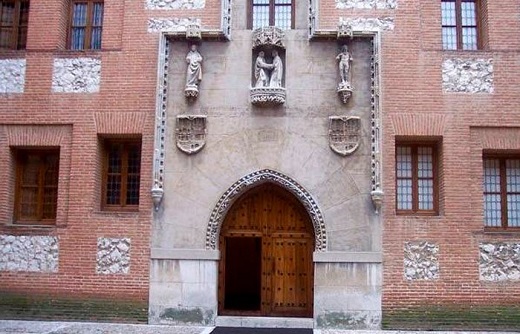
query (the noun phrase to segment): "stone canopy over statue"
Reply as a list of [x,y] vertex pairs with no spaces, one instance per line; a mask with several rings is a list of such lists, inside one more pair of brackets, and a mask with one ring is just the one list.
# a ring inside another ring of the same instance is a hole
[[274,27],[266,27],[257,29],[253,33],[253,77],[251,85],[251,102],[256,105],[273,105],[285,103],[286,92],[284,86],[285,79],[284,74],[284,62],[285,48],[282,42],[284,34],[281,29]]

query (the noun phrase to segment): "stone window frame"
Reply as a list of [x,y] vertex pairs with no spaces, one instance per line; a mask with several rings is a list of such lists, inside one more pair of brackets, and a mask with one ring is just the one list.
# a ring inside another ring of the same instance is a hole
[[[280,0],[268,0],[269,14],[268,13],[269,19],[269,26],[276,26],[275,21],[275,11],[276,7],[281,6],[290,6],[291,10],[291,17],[290,15],[291,23],[289,29],[295,29],[295,12],[296,0],[290,0],[290,3],[285,3],[283,0],[282,3],[276,3]],[[247,29],[254,29],[254,20],[253,11],[255,6],[254,1],[256,0],[248,0],[247,14]],[[258,28],[260,27],[255,27]]]
[[[29,0],[0,0],[0,17],[4,16],[3,15],[3,5],[9,3],[14,4],[13,21],[12,25],[2,26],[0,21],[0,31],[4,28],[8,29],[11,28],[12,30],[10,34],[9,39],[8,46],[5,48],[0,47],[0,49],[17,50],[22,50],[26,49],[27,35],[28,24],[29,20],[30,2]],[[22,5],[26,5],[27,15],[26,22],[21,22],[22,18],[21,15],[22,9]],[[21,28],[25,30],[25,34],[21,36]],[[20,43],[20,37],[24,37],[22,43]]]
[[[14,223],[28,225],[54,225],[56,221],[58,201],[59,179],[60,151],[59,147],[30,148],[24,147],[13,147],[16,174],[14,214]],[[35,207],[37,213],[33,216],[25,216],[22,212],[22,197],[25,189],[36,188],[35,202],[31,204]],[[28,156],[36,156],[40,160],[30,166],[37,168],[35,180],[35,184],[27,184],[24,182],[26,171],[29,167],[30,163],[28,161]],[[57,158],[57,169],[55,179],[49,184],[49,179],[46,174],[49,167],[47,158]],[[45,190],[50,188],[54,190],[54,195],[50,202],[46,202],[46,197]],[[45,217],[44,207],[49,204],[53,206],[52,211],[52,217]]]
[[[520,153],[512,154],[496,152],[488,152],[484,151],[482,158],[482,175],[483,179],[482,183],[483,205],[483,217],[484,227],[486,231],[500,231],[507,230],[520,231],[520,223],[516,226],[510,226],[508,211],[508,195],[513,194],[520,195],[520,192],[508,192],[507,188],[508,184],[506,169],[506,162],[509,160],[520,160]],[[500,196],[500,226],[491,225],[486,219],[486,194],[494,194]],[[499,192],[486,192],[486,167],[485,160],[497,160],[499,164]],[[520,216],[520,211],[517,215]]]
[[[439,216],[440,180],[440,154],[441,145],[440,141],[414,141],[401,139],[397,139],[395,145],[395,209],[397,215],[410,215],[433,216]],[[421,209],[419,207],[418,180],[418,168],[417,149],[420,147],[425,147],[432,148],[432,170],[433,190],[433,209],[429,210]],[[398,175],[397,150],[400,147],[412,147],[412,172],[412,209],[401,209],[398,207],[399,203],[398,184],[399,179]]]
[[[106,137],[101,136],[99,139],[101,144],[102,168],[101,205],[101,211],[129,211],[133,212],[139,210],[140,194],[142,158],[142,140],[141,136],[120,137]],[[119,202],[118,204],[112,204],[108,203],[108,187],[110,152],[110,147],[113,145],[117,145],[121,146],[122,152],[121,179],[120,183],[118,187],[120,195]],[[134,146],[139,144],[139,172],[137,176],[139,182],[137,185],[138,196],[137,203],[132,203],[128,204],[127,198],[128,180],[128,157],[131,146]]]
[[[487,6],[486,0],[442,0],[440,5],[441,25],[441,29],[442,46],[443,50],[464,51],[484,50],[486,38]],[[470,2],[475,4],[475,25],[463,25],[462,12],[462,3],[466,3]],[[455,26],[451,25],[445,25],[441,22],[444,16],[442,7],[443,3],[455,3]],[[464,28],[474,28],[476,35],[476,44],[471,48],[464,48]],[[445,28],[455,28],[455,32],[456,44],[455,48],[450,48],[445,46],[444,38],[444,34],[442,31]]]
[[[75,51],[90,50],[100,50],[102,47],[102,41],[104,14],[105,8],[104,4],[104,0],[70,0],[68,19],[67,40],[67,49]],[[86,16],[85,20],[86,22],[85,26],[77,26],[84,29],[83,46],[75,48],[73,46],[73,32],[75,27],[73,22],[74,14],[74,6],[79,3],[86,3],[87,5]],[[101,18],[101,25],[94,26],[93,22],[93,18],[94,6],[97,4],[101,4],[102,9]],[[93,28],[100,28],[101,31],[99,37],[99,47],[92,47]]]

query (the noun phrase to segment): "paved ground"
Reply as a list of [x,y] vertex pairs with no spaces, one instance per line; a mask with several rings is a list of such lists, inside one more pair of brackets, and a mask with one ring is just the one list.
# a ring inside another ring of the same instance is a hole
[[[146,325],[117,324],[97,323],[61,322],[0,320],[0,334],[73,334],[209,334],[215,329],[212,327],[192,327],[170,326]],[[331,330],[314,330],[314,334],[446,334],[450,333],[465,334],[493,334],[520,333],[520,328],[518,332],[443,332],[399,331],[387,331],[365,330],[361,331]],[[252,334],[268,333],[277,334],[286,334],[280,331],[268,330],[263,329],[259,331],[252,329],[246,332],[242,330],[220,328],[213,334],[241,334],[245,333]],[[296,332],[287,332],[288,333],[300,334]]]

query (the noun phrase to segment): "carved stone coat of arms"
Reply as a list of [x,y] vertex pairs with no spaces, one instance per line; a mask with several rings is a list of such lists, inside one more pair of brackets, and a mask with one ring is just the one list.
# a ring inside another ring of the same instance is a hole
[[177,116],[176,123],[176,142],[179,149],[185,153],[192,154],[199,152],[205,145],[206,135],[206,116],[200,116],[183,115]]
[[332,150],[338,154],[345,156],[351,154],[359,147],[361,139],[361,120],[359,117],[351,116],[329,116],[329,144]]

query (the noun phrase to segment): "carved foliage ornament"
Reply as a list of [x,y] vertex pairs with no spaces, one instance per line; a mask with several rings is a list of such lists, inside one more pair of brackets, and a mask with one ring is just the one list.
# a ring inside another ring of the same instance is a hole
[[269,27],[264,27],[258,28],[253,31],[253,48],[260,46],[276,46],[285,49],[283,42],[284,34],[283,30],[277,27],[271,26],[267,26]]
[[361,121],[359,117],[351,116],[350,117],[344,116],[329,116],[329,144],[332,150],[337,153],[344,156],[352,154],[359,146],[361,138]]
[[269,169],[265,169],[250,174],[242,178],[232,185],[220,198],[211,214],[206,236],[206,249],[217,249],[218,241],[221,227],[225,218],[226,214],[235,201],[244,193],[253,187],[266,182],[271,182],[279,185],[289,191],[302,203],[310,217],[313,224],[315,237],[315,251],[326,251],[327,247],[327,243],[325,227],[323,216],[316,202],[308,192],[300,185],[292,179],[278,172]]
[[192,154],[199,152],[205,146],[206,134],[206,116],[194,116],[183,115],[177,116],[176,123],[176,139],[178,148],[185,153]]

